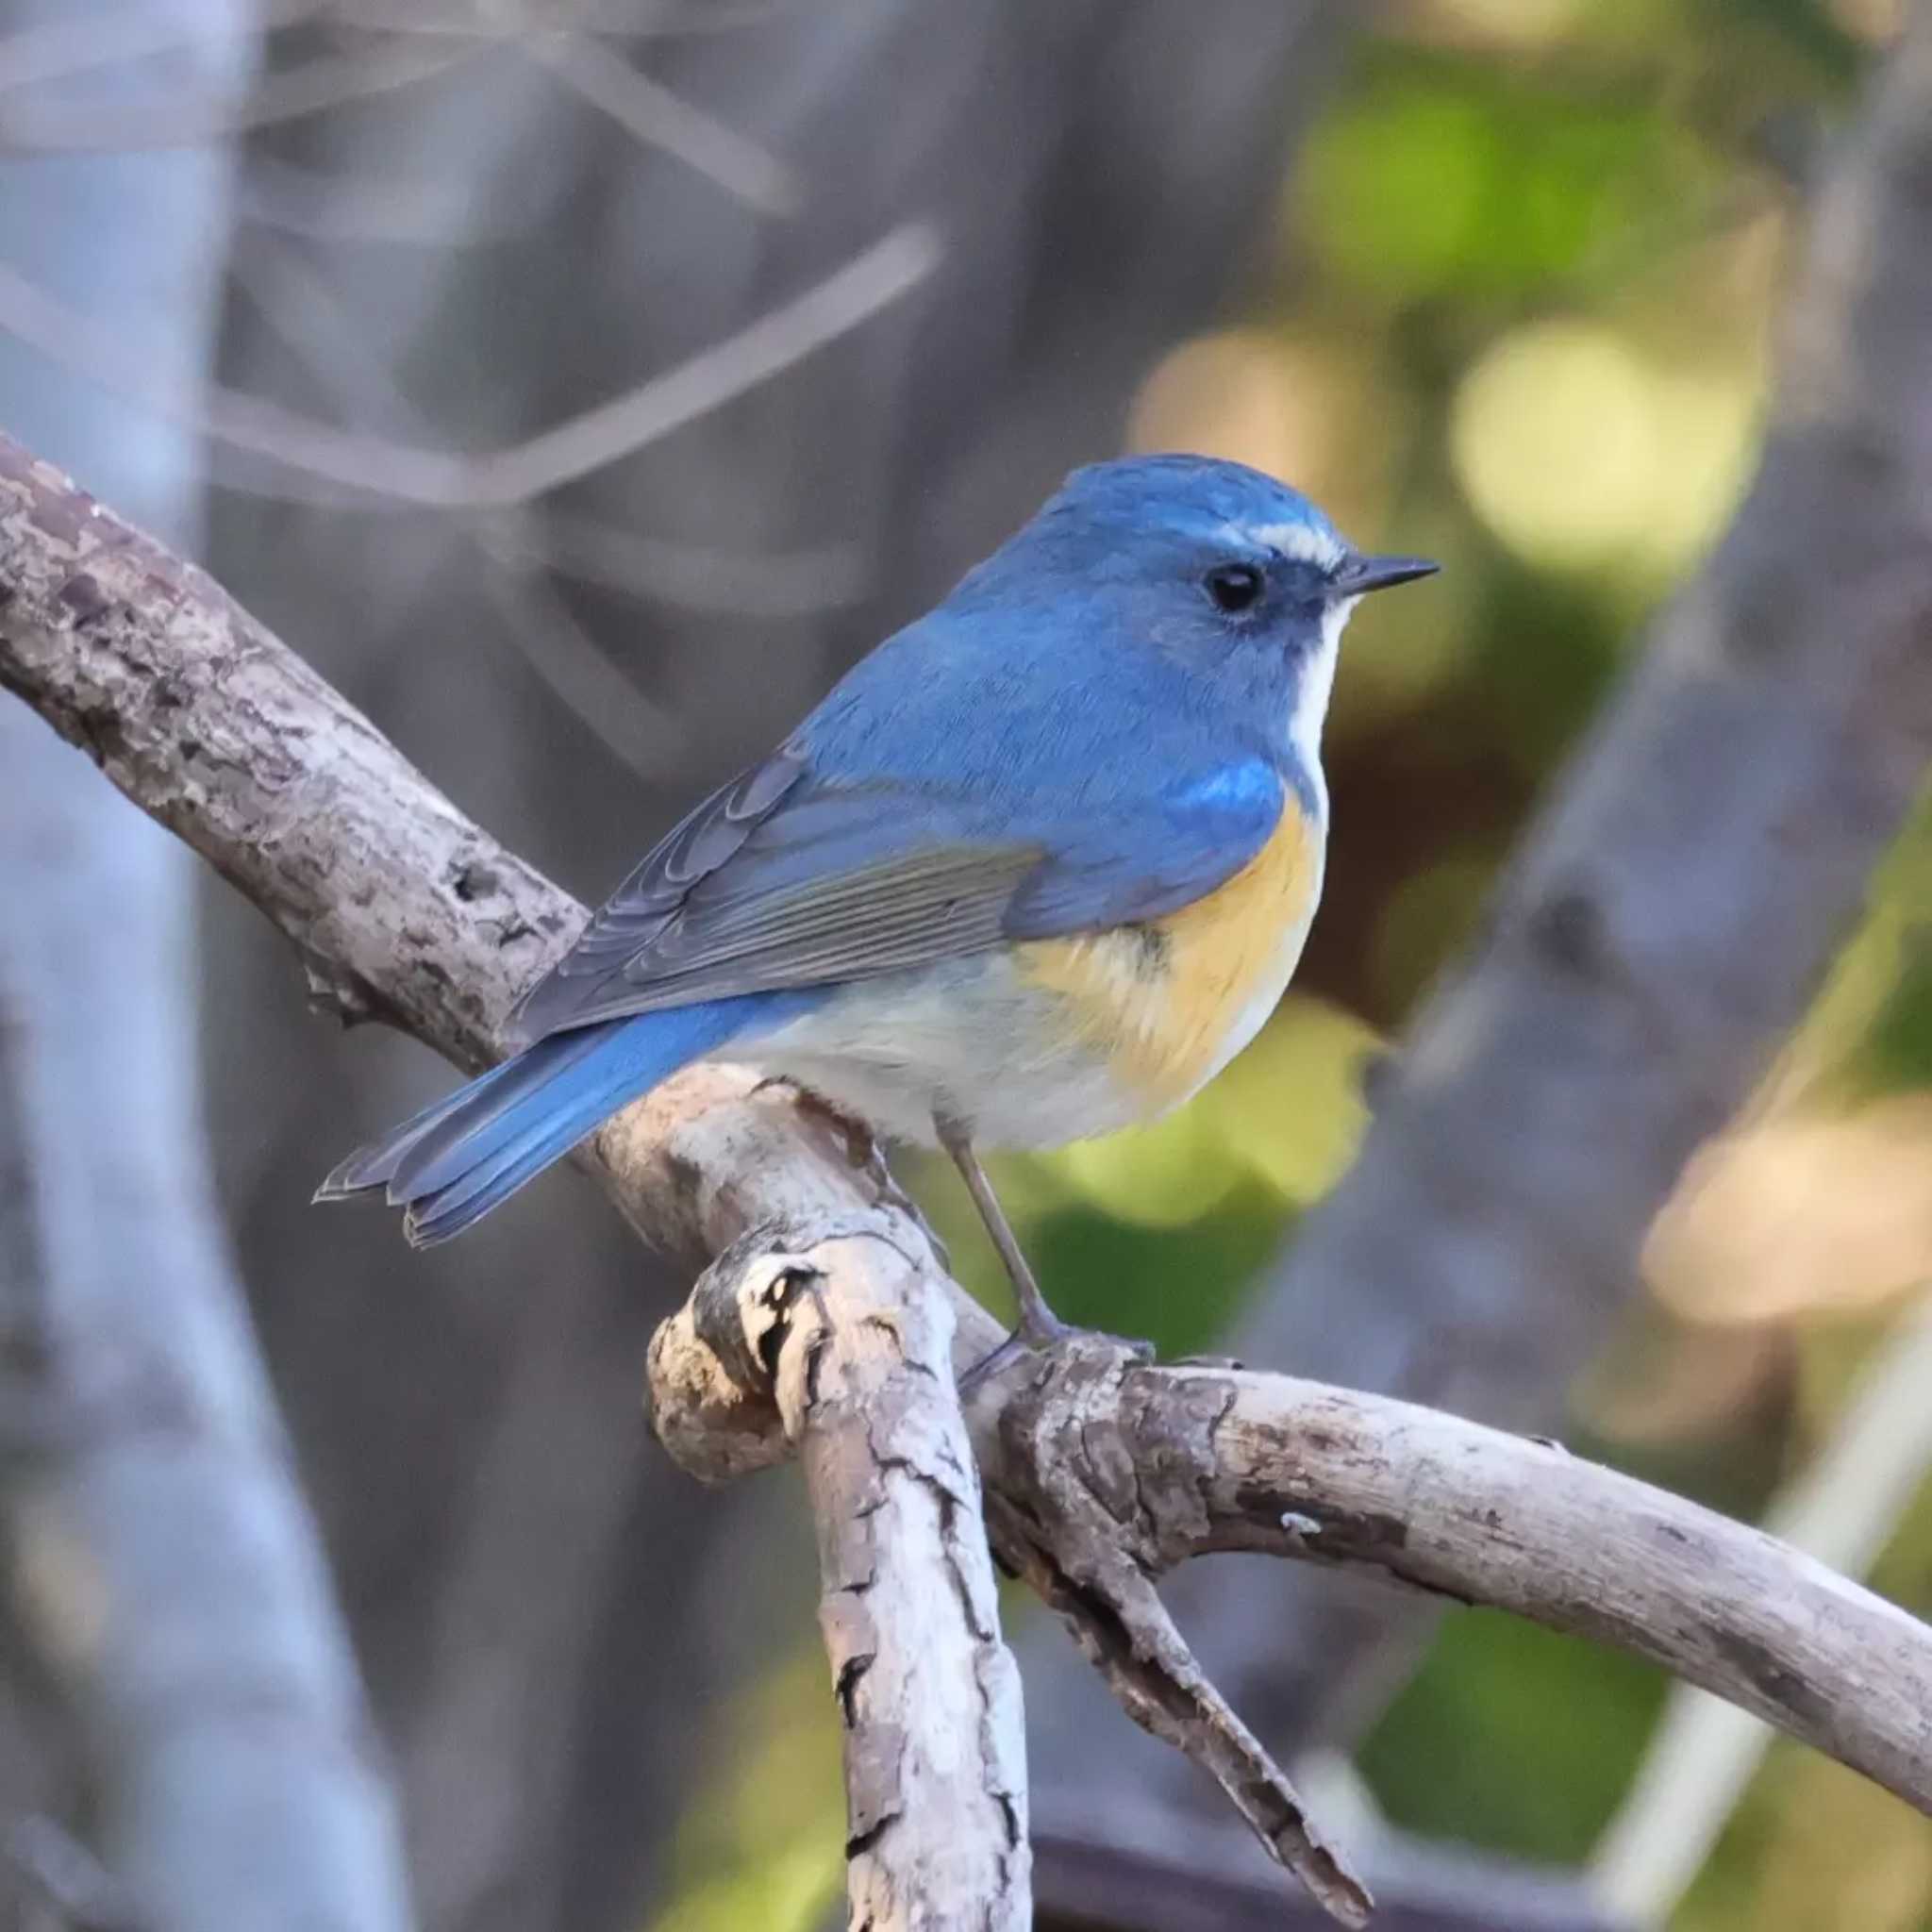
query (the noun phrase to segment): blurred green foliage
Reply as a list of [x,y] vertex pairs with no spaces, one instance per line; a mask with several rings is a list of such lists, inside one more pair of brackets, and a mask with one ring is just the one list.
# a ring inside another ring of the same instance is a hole
[[1642,88],[1524,88],[1518,74],[1481,58],[1445,58],[1398,44],[1374,51],[1363,61],[1348,109],[1331,116],[1310,144],[1296,182],[1297,226],[1324,271],[1352,290],[1401,307],[1426,300],[1491,304],[1546,302],[1558,287],[1586,287],[1658,222],[1710,197],[1723,180],[1722,163],[1688,126],[1659,116]]
[[1638,1763],[1666,1688],[1658,1674],[1629,1657],[1524,1624],[1497,1611],[1476,1610],[1456,1616],[1445,1627],[1426,1665],[1401,1693],[1360,1754],[1360,1763],[1392,1821],[1422,1833],[1467,1840],[1540,1862],[1585,1859]]
[[[1796,0],[1485,0],[1393,8],[1362,41],[1285,192],[1272,280],[1241,325],[1152,372],[1134,434],[1143,444],[1215,448],[1283,473],[1334,507],[1359,539],[1438,554],[1448,569],[1430,591],[1357,618],[1339,686],[1327,756],[1336,819],[1326,901],[1297,989],[1252,1051],[1180,1116],[1105,1143],[997,1163],[995,1178],[1062,1313],[1184,1352],[1213,1339],[1300,1211],[1334,1181],[1362,1130],[1361,1071],[1473,924],[1498,864],[1641,635],[1642,621],[1723,526],[1750,471],[1766,390],[1770,328],[1802,210],[1801,177],[1854,92],[1886,9]],[[1899,1295],[1932,1273],[1826,1241],[1815,1266],[1794,1262],[1772,1306],[1711,1265],[1690,1306],[1652,1307],[1578,1398],[1577,1440],[1593,1454],[1750,1514],[1827,1434],[1857,1360],[1882,1343]],[[1642,1755],[1664,1687],[1647,1667],[1488,1614],[1457,1615],[1362,1751],[1362,1768],[1397,1821],[1540,1860],[1585,1859]],[[1932,1926],[1932,1826],[1816,1757],[1779,1745],[1676,1921],[1690,1932],[1878,1932]],[[1923,813],[1875,887],[1870,917],[1764,1096],[1763,1115],[1869,1128],[1878,1101],[1913,1101],[1883,1117],[1886,1133],[1926,1136],[1920,1189],[1932,1228],[1932,1134],[1915,1108],[1932,1080],[1932,818]],[[663,1925],[809,1927],[836,1889],[839,1800],[828,1697],[805,1665],[787,1665],[702,1806],[705,1882]],[[929,1160],[909,1173],[967,1283],[1004,1308],[999,1273],[950,1171]],[[1932,1496],[1921,1496],[1876,1579],[1920,1613],[1932,1608]],[[1774,1169],[1754,1190],[1748,1129],[1734,1218],[1790,1206]],[[781,1716],[814,1741],[779,1745],[765,1727]],[[1691,1252],[1724,1256],[1726,1226]],[[805,1749],[812,1776],[773,1758]]]
[[1834,977],[1814,1022],[1836,1047],[1835,1063],[1844,1099],[1932,1089],[1932,799],[1925,800],[1874,885],[1873,911]]

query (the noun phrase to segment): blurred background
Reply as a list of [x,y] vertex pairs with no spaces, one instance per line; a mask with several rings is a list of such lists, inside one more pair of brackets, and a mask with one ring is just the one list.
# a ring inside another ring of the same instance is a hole
[[[1133,448],[1239,457],[1315,494],[1359,542],[1441,558],[1441,578],[1354,621],[1327,741],[1335,824],[1326,900],[1296,987],[1253,1050],[1161,1126],[995,1169],[1060,1312],[1183,1352],[1216,1348],[1279,1287],[1275,1257],[1354,1157],[1388,1052],[1665,602],[1728,524],[1758,453],[1776,320],[1818,167],[1899,25],[1902,0],[1409,0],[1371,8],[1257,0],[6,0],[0,7],[0,425],[195,555],[490,830],[591,900],[696,797],[776,740],[854,656],[929,603],[1078,462]],[[219,1204],[400,1787],[422,1922],[441,1932],[814,1932],[840,1893],[842,1813],[808,1525],[791,1477],[704,1494],[649,1444],[638,1407],[646,1337],[684,1283],[654,1266],[580,1176],[556,1173],[457,1249],[410,1256],[381,1213],[310,1215],[309,1191],[343,1150],[445,1087],[448,1072],[413,1042],[318,1020],[288,948],[244,904],[155,846],[160,897],[194,895],[190,950],[131,948],[124,972],[179,972],[169,1021],[196,1045]],[[1650,1229],[1610,1333],[1529,1402],[1572,1446],[1744,1517],[1845,1533],[1830,1555],[1919,1614],[1932,1613],[1932,824],[1903,836],[1812,1013]],[[1502,1901],[1513,1877],[1614,1863],[1624,1908],[1690,1932],[1906,1932],[1932,1926],[1932,1824],[1812,1753],[1744,1740],[1718,1774],[1650,1668],[1478,1611],[1395,1650],[1341,1713],[1254,1712],[1418,1885]],[[1012,1595],[1036,1734],[1041,1845],[1158,1808],[1180,1857],[1221,1840],[1211,1800],[1169,1788],[1053,1628]],[[996,1268],[946,1173],[904,1165],[967,1282],[997,1302]],[[1228,1624],[1242,1681],[1323,1674],[1324,1657],[1260,1614]],[[1499,1901],[1441,1924],[1571,1924]]]

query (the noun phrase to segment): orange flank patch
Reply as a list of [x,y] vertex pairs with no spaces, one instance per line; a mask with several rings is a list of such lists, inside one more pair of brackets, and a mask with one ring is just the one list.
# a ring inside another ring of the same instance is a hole
[[1113,1066],[1124,1083],[1156,1111],[1177,1105],[1197,1091],[1258,1027],[1281,994],[1299,957],[1319,892],[1324,837],[1291,796],[1274,835],[1246,868],[1198,901],[1146,924],[1073,938],[1027,942],[1017,948],[1019,968],[1029,981],[1062,995],[1085,1042]]

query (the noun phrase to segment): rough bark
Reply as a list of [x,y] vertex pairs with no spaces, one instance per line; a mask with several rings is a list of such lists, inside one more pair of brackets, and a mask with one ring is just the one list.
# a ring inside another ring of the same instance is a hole
[[981,1520],[980,1483],[953,1377],[953,1305],[922,1234],[877,1217],[849,1234],[834,1227],[765,1228],[732,1244],[694,1290],[695,1319],[723,1344],[760,1409],[770,1409],[803,1465],[820,1546],[820,1617],[845,1745],[849,1924],[888,1932],[913,1927],[1023,1932],[1031,1923],[1024,1724],[1017,1667],[1000,1638],[996,1589]]
[[[1220,1368],[1143,1366],[1115,1342],[1086,1337],[1002,1377],[969,1406],[996,1546],[1008,1563],[1030,1574],[1035,1555],[1084,1581],[1108,1552],[1155,1577],[1197,1556],[1241,1550],[1336,1567],[1454,1603],[1482,1603],[1642,1656],[1861,1771],[1922,1809],[1932,1813],[1932,1628],[1772,1537],[1537,1440],[1508,1435],[1434,1409],[1287,1376]],[[735,1419],[708,1418],[743,1450],[756,1407]],[[661,1357],[653,1364],[662,1383],[689,1389],[698,1378],[686,1367],[669,1375]],[[678,1438],[659,1398],[659,1436]]]

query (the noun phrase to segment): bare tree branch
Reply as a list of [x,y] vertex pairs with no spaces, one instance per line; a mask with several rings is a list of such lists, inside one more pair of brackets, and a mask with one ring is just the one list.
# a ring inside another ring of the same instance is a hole
[[[1174,1827],[1167,1807],[1141,1795],[1123,1801],[1110,1790],[1101,1800],[1104,1828],[1035,1826],[1037,1932],[1325,1932],[1329,1922],[1314,1903],[1282,1898],[1279,1885],[1233,1862],[1223,1836],[1195,1820],[1177,1849],[1169,1849]],[[1414,1887],[1405,1871],[1403,1895],[1385,1899],[1374,1922],[1378,1932],[1624,1932],[1629,1930],[1584,1899],[1561,1873],[1498,1859],[1458,1860],[1452,1877]]]
[[784,619],[853,606],[873,587],[864,549],[855,541],[777,552],[681,543],[547,509],[538,519],[521,520],[514,512],[478,530],[481,546],[508,560],[542,561],[567,575],[635,596],[675,603],[694,611]]
[[[0,38],[0,94],[41,86],[75,75],[194,49],[205,39],[204,24],[189,15],[131,6],[113,16],[85,15],[80,18],[37,19]],[[326,8],[330,0],[258,0],[249,31],[262,33],[291,25]]]
[[[1486,1604],[1641,1655],[1859,1770],[1924,1810],[1932,1813],[1932,1628],[1772,1537],[1536,1440],[1511,1436],[1436,1410],[1281,1375],[1210,1367],[1146,1367],[1114,1342],[1088,1337],[1011,1372],[970,1406],[1001,1556],[1023,1564],[1027,1544],[1075,1574],[1105,1547],[1152,1577],[1196,1555],[1245,1550],[1359,1571],[1451,1602]],[[711,1431],[748,1465],[765,1459],[774,1441],[755,1402],[719,1403],[717,1376],[682,1359],[690,1332],[675,1319],[653,1350],[654,1419],[666,1444],[704,1467],[691,1439]],[[697,1388],[712,1391],[698,1417],[675,1406]]]
[[306,116],[434,78],[478,56],[476,47],[400,41],[357,52],[321,56],[307,63],[264,75],[248,90],[231,96],[158,102],[108,116],[76,113],[71,105],[49,100],[27,107],[0,103],[0,154],[103,154],[198,145]]
[[347,24],[391,32],[487,40],[516,38],[566,25],[572,32],[623,40],[702,37],[784,23],[804,11],[808,0],[698,0],[680,8],[639,8],[634,0],[574,0],[566,7],[550,0],[522,0],[522,4],[499,4],[499,0],[460,0],[439,10],[427,0],[316,0]]
[[[923,1266],[952,1298],[958,1371],[983,1360],[1002,1338],[996,1324],[946,1274],[865,1128],[742,1068],[693,1068],[606,1126],[595,1146],[625,1213],[645,1235],[698,1252],[728,1252],[737,1241],[764,1241],[772,1225],[869,1228],[905,1252],[923,1251]],[[1310,1820],[1294,1788],[1197,1667],[1140,1565],[1123,1556],[1114,1524],[1096,1514],[1079,1478],[1014,1451],[1004,1466],[1024,1474],[988,1485],[988,1524],[1000,1557],[1055,1609],[1123,1708],[1218,1783],[1270,1857],[1297,1875],[1341,1924],[1361,1924],[1368,1909],[1367,1890]],[[781,1460],[790,1451],[752,1371],[759,1330],[747,1320],[734,1333],[701,1293],[654,1336],[649,1371],[654,1428],[680,1466],[710,1482]],[[985,1463],[988,1410],[983,1388],[973,1402],[974,1437]]]
[[[1205,1680],[1176,1707],[1191,1660],[1167,1654],[1134,1581],[1199,1548],[1262,1549],[1392,1576],[1441,1596],[1476,1596],[1662,1658],[1932,1807],[1925,1702],[1905,1717],[1892,1687],[1927,1681],[1932,1637],[1908,1618],[1760,1537],[1559,1455],[1453,1420],[1276,1378],[1196,1370],[1134,1373],[1082,1349],[975,1394],[974,1418],[995,1531],[1032,1574],[1064,1578],[1058,1603],[1078,1620],[1131,1707],[1223,1771],[1241,1738],[1215,1722]],[[0,678],[94,756],[129,795],[194,845],[273,918],[303,953],[316,994],[350,1018],[382,1014],[471,1066],[490,1058],[513,993],[575,931],[582,910],[458,814],[360,717],[212,585],[12,445],[0,444]],[[605,1126],[592,1155],[627,1216],[656,1237],[713,1254],[756,1229],[834,1226],[900,1244],[915,1223],[865,1136],[801,1097],[729,1069],[693,1069]],[[783,1450],[784,1428],[768,1413],[712,1435],[731,1381],[666,1374],[658,1354],[659,1428],[688,1461],[706,1440],[739,1444],[754,1461]],[[1359,1921],[1360,1894],[1307,1833],[1284,1785],[1247,1812],[1271,1849],[1326,1885],[1337,1915]],[[985,1313],[951,1285],[957,1360],[977,1358],[997,1332]],[[1063,1501],[1074,1488],[1108,1506],[1111,1563]]]
[[522,51],[549,71],[587,103],[613,119],[641,144],[674,156],[757,211],[770,215],[788,215],[798,207],[802,192],[791,173],[776,157],[631,66],[626,59],[593,38],[572,34],[534,34],[521,43]]
[[383,242],[452,250],[496,244],[528,230],[547,216],[554,205],[554,183],[525,176],[521,195],[486,192],[480,183],[462,176],[382,175],[309,169],[257,146],[250,154],[237,193],[239,218],[246,224],[330,242]]
[[[123,1888],[89,1850],[51,1818],[31,1814],[13,1824],[6,1834],[0,1854],[27,1880],[57,1915],[64,1932],[142,1932],[139,1915]],[[0,1063],[5,1061],[5,1046],[0,1044]],[[0,1079],[5,1077],[4,1064],[0,1064]]]
[[[425,547],[451,567],[464,537],[472,538],[487,562],[482,578],[502,617],[501,632],[550,691],[623,762],[642,774],[647,760],[669,761],[683,731],[584,630],[543,570],[541,553],[532,542],[508,554],[490,536],[511,538],[530,526],[536,512],[522,507],[495,511],[443,514],[423,530]],[[231,276],[335,395],[352,426],[389,425],[410,437],[424,432],[424,418],[345,312],[338,295],[295,250],[259,235],[231,257]],[[358,492],[351,498],[366,507],[371,500]]]
[[0,328],[165,417],[292,468],[383,497],[442,508],[497,508],[523,504],[612,462],[738,398],[866,321],[919,285],[939,263],[941,244],[925,224],[904,223],[800,295],[678,366],[510,448],[477,457],[462,457],[345,432],[261,399],[211,386],[192,396],[156,383],[129,364],[117,341],[14,271],[0,265]]
[[822,1583],[820,1616],[841,1724],[846,1772],[849,1924],[891,1932],[915,1925],[1019,1932],[1031,1925],[1024,1726],[1017,1669],[999,1634],[996,1588],[982,1524],[979,1479],[952,1374],[953,1297],[915,1221],[897,1231],[881,1213],[849,1230],[833,1224],[758,1231],[730,1245],[693,1291],[694,1320],[722,1340],[757,1411],[774,1418],[803,1463],[818,1531]]

